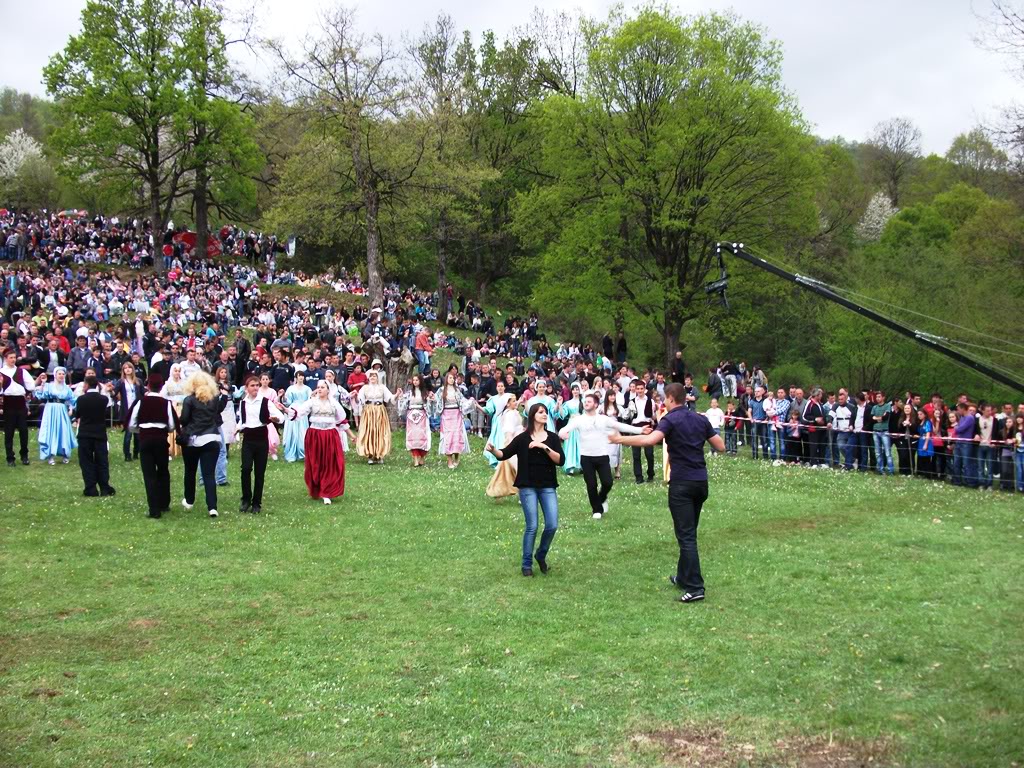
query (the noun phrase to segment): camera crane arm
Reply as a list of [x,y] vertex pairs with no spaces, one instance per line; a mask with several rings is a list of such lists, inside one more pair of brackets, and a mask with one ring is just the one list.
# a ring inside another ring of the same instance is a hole
[[943,337],[917,330],[889,318],[840,295],[824,282],[805,276],[789,272],[761,258],[753,256],[745,251],[742,243],[718,243],[716,247],[720,272],[719,279],[706,285],[705,290],[708,295],[718,295],[724,306],[728,308],[725,292],[728,285],[728,276],[723,255],[727,253],[765,271],[782,278],[852,311],[955,361],[960,364],[1020,393],[1024,393],[1024,383],[946,345]]

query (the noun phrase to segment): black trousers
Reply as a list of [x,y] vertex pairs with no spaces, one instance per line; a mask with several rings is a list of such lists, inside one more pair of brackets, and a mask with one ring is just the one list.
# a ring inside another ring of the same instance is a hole
[[184,499],[189,504],[194,504],[196,493],[196,483],[197,469],[201,470],[203,479],[205,498],[208,510],[217,509],[217,485],[215,475],[217,462],[219,455],[221,443],[217,441],[199,447],[183,446],[182,451],[184,462]]
[[654,477],[654,451],[653,446],[644,446],[643,448],[639,447],[632,447],[632,460],[635,478],[639,481],[643,480],[641,456],[641,451],[646,458],[647,464],[647,479],[651,481]]
[[125,428],[123,439],[123,448],[124,458],[127,460],[133,457],[138,459],[139,453],[139,440],[138,435]]
[[139,458],[145,485],[149,512],[150,516],[157,516],[170,509],[170,490],[169,459],[167,437],[151,439],[140,439],[140,447]]
[[899,467],[899,474],[904,475],[912,475],[914,472],[914,460],[916,452],[912,450],[912,445],[916,445],[916,442],[912,443],[906,436],[894,439],[893,444],[896,450]]
[[[243,439],[241,457],[242,504],[254,506],[262,506],[262,499],[265,473],[268,460],[268,442],[257,442]],[[255,481],[251,478],[255,470]]]
[[91,496],[97,494],[97,485],[100,491],[109,490],[109,469],[107,441],[106,437],[99,438],[78,436],[78,459],[85,487],[85,494]]
[[676,575],[678,584],[689,593],[704,593],[704,583],[701,572],[697,543],[697,530],[702,506],[708,497],[708,481],[680,481],[672,480],[669,485],[668,502],[674,525],[674,529],[679,548],[679,556]]
[[27,420],[28,415],[27,410],[5,410],[4,417],[4,437],[7,462],[15,461],[14,444],[14,434],[18,432],[20,443],[20,455],[23,460],[27,460],[29,453],[28,447],[29,439]]
[[807,454],[807,458],[810,464],[815,466],[825,463],[825,449],[827,445],[827,431],[820,427],[816,427],[813,431],[808,431],[806,435]]
[[[613,479],[608,455],[600,456],[591,456],[581,455],[581,462],[582,473],[586,484],[588,496],[593,513],[603,513],[603,504],[607,499],[613,485]],[[599,491],[597,481],[600,476],[601,486]]]

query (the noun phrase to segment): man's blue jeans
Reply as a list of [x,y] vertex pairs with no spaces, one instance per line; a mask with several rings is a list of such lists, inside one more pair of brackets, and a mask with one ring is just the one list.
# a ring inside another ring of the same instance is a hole
[[835,436],[835,443],[836,449],[842,454],[842,463],[847,470],[853,470],[853,455],[854,451],[855,435],[849,432],[838,432]]
[[428,353],[423,350],[416,350],[415,355],[419,363],[420,371],[422,375],[427,376],[430,372],[430,363]]
[[974,464],[974,444],[970,442],[962,442],[958,441],[953,443],[953,484],[973,487],[977,487],[977,481]]
[[992,487],[993,477],[993,451],[991,446],[981,445],[977,445],[977,469],[978,485],[987,488]]
[[757,422],[752,424],[752,433],[751,442],[752,458],[757,459],[759,447],[762,454],[762,458],[769,459],[768,444],[768,423]]
[[891,438],[887,433],[875,431],[873,436],[878,474],[894,474],[894,464],[892,455]]
[[520,502],[524,512],[525,522],[522,563],[522,568],[532,568],[533,560],[533,551],[538,525],[538,503],[542,510],[544,519],[544,528],[536,555],[538,559],[545,559],[558,527],[558,510],[556,488],[520,488],[519,493]]

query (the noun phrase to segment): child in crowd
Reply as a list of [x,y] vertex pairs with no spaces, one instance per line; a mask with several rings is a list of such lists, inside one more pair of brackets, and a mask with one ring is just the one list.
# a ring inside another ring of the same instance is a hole
[[736,409],[735,401],[729,400],[726,405],[726,409],[723,420],[724,422],[726,451],[730,455],[737,455],[737,421],[735,417]]
[[789,464],[799,464],[801,456],[801,432],[800,415],[795,409],[790,411],[785,433],[785,448],[786,462]]

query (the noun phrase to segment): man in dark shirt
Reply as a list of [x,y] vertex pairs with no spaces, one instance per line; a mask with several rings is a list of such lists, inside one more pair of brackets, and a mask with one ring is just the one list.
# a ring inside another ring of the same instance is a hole
[[95,375],[91,373],[84,378],[85,392],[75,402],[73,418],[78,420],[78,442],[79,462],[85,486],[84,496],[113,496],[116,490],[109,484],[109,467],[106,428],[107,411],[110,404],[110,398],[98,390],[99,382]]
[[278,362],[273,365],[270,370],[271,382],[271,387],[281,395],[292,383],[294,376],[295,369],[290,363],[289,349],[279,348],[277,352]]
[[704,600],[705,589],[700,567],[697,545],[697,530],[701,509],[708,496],[707,472],[704,455],[704,442],[708,443],[714,451],[721,453],[725,450],[724,440],[714,430],[705,416],[685,408],[685,391],[682,385],[673,382],[665,388],[665,404],[668,410],[649,435],[625,436],[614,432],[609,438],[610,442],[637,447],[654,446],[664,440],[669,456],[669,509],[672,515],[679,551],[676,575],[670,576],[670,582],[683,590],[681,602],[688,603]]

